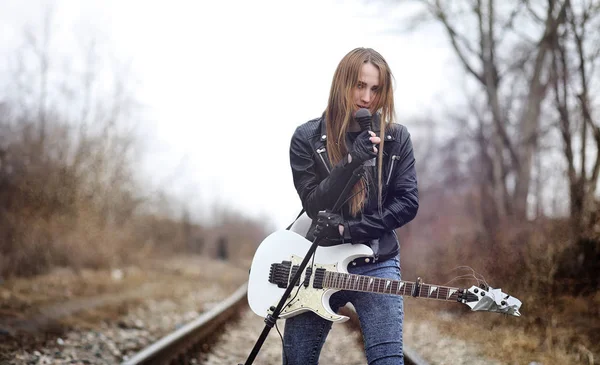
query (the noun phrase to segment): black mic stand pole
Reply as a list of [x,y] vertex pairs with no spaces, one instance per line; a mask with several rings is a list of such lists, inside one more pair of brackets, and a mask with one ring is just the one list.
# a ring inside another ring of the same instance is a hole
[[[323,237],[321,236],[316,237],[296,272],[288,285],[277,306],[269,308],[273,313],[266,316],[264,320],[266,324],[255,344],[244,365],[251,365],[267,337],[268,334],[279,318],[281,312],[293,289],[295,289],[295,283],[299,280],[312,256],[315,252],[319,244]],[[348,191],[360,178],[364,170],[362,164],[354,170],[351,178],[342,191],[332,209],[333,212],[340,210]]]

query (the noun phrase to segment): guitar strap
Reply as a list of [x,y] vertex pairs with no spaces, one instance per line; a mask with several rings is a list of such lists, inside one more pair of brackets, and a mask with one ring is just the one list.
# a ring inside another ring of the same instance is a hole
[[305,209],[303,208],[294,220],[286,229],[286,230],[290,230],[290,229],[296,220],[298,220],[298,219],[305,211]]

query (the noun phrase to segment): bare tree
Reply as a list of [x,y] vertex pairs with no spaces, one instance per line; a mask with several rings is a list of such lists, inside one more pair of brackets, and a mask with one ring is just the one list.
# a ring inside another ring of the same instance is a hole
[[600,25],[600,3],[592,1],[580,1],[573,4],[568,1],[567,24],[561,28],[558,36],[554,38],[552,64],[552,87],[559,128],[562,136],[564,157],[567,163],[567,172],[570,196],[570,214],[575,237],[581,237],[589,233],[600,171],[600,122],[595,119],[593,101],[590,89],[600,86],[594,73],[600,62],[600,37],[596,36]]
[[[532,171],[540,130],[540,110],[547,93],[549,60],[557,30],[566,20],[567,1],[549,0],[539,9],[540,2],[514,1],[509,4],[492,0],[468,0],[449,2],[437,0],[419,0],[427,10],[444,28],[454,51],[467,73],[485,93],[485,108],[479,115],[479,131],[476,138],[482,157],[489,165],[489,170],[485,172],[487,189],[493,189],[484,195],[493,208],[492,217],[500,219],[508,216],[520,221],[527,217],[527,205],[532,177]],[[534,39],[529,38],[531,33],[535,34]]]

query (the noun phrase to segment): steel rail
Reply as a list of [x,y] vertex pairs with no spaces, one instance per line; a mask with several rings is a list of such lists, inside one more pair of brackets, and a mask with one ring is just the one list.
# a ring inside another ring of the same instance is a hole
[[126,361],[121,365],[164,364],[169,364],[176,361],[180,363],[188,363],[190,352],[197,353],[201,350],[202,341],[216,329],[220,325],[229,320],[231,316],[239,312],[237,307],[247,303],[247,282],[236,290],[233,294],[218,305],[210,310],[202,314],[197,318],[142,350]]
[[[197,318],[145,348],[126,361],[121,363],[121,365],[168,364],[174,363],[187,364],[189,360],[201,351],[201,347],[207,337],[212,334],[215,329],[230,319],[234,314],[239,313],[238,306],[247,305],[247,282],[241,286],[229,297],[212,309],[202,314]],[[404,345],[405,365],[430,365],[422,359],[416,351]],[[350,304],[342,308],[343,314],[350,317],[349,325],[360,328],[357,315],[353,308]]]

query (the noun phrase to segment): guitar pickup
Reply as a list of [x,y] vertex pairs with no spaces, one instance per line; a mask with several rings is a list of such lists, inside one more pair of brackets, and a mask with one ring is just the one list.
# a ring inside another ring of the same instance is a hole
[[[299,268],[299,265],[293,265],[291,269],[291,273],[289,277],[289,281],[291,281],[293,279],[297,272]],[[300,284],[300,276],[294,284],[294,286],[299,286]]]
[[[302,285],[307,288],[310,282],[310,278],[312,274],[312,267],[308,267],[305,272],[305,277],[303,281],[302,280]],[[290,282],[296,274],[299,268],[299,265],[293,265],[291,269],[291,273],[289,277]],[[297,281],[294,284],[294,286],[300,286],[301,284],[300,276]]]
[[312,267],[308,267],[306,270],[305,274],[305,278],[303,283],[304,287],[308,287],[312,273]]
[[317,289],[323,289],[323,284],[326,270],[322,268],[317,268],[315,272],[315,278],[313,282],[313,287]]

